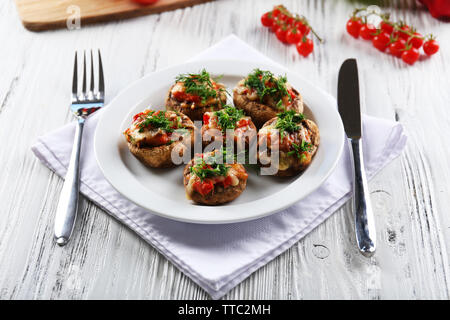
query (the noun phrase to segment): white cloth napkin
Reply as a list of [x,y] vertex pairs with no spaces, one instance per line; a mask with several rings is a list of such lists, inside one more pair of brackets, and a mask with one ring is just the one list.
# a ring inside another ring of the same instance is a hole
[[[112,188],[103,176],[96,163],[93,147],[94,133],[101,111],[89,118],[85,127],[83,140],[81,166],[81,192],[111,215],[133,230],[153,246],[214,298],[218,299],[256,270],[289,248],[327,218],[351,197],[351,175],[348,148],[347,147],[335,171],[320,188],[309,196],[287,210],[261,219],[243,223],[220,225],[201,225],[178,222],[159,217],[131,203]],[[365,137],[364,146],[365,161],[368,177],[372,177],[389,162],[400,154],[406,142],[402,126],[398,123],[364,116],[363,128]],[[36,156],[48,167],[61,177],[65,176],[69,161],[75,128],[74,122],[55,131],[38,138],[32,149]],[[231,35],[193,59],[241,59],[271,63],[275,63],[233,35]]]

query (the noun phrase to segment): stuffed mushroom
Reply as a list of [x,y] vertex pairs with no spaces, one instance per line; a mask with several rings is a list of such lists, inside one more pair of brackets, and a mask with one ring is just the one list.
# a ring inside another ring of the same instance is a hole
[[256,69],[245,78],[241,80],[233,91],[233,100],[236,107],[244,110],[246,114],[250,116],[257,128],[261,128],[264,123],[273,118],[280,112],[284,111],[293,110],[298,113],[303,113],[303,99],[299,92],[292,87],[287,81],[286,77],[276,77],[269,71],[265,71]]
[[222,110],[211,112],[206,112],[203,116],[203,125],[201,130],[203,145],[206,146],[211,143],[218,140],[222,144],[226,144],[228,136],[233,143],[238,150],[245,150],[253,139],[256,138],[257,130],[250,117],[246,116],[243,111],[232,106],[225,106]]
[[[318,148],[320,141],[320,135],[317,125],[311,120],[305,119],[303,115],[291,110],[279,114],[274,118],[265,123],[258,133],[258,158],[263,167],[272,167],[275,171],[275,175],[280,176],[293,176],[305,170],[310,164]],[[278,153],[277,157],[274,156]]]
[[194,123],[184,114],[172,111],[156,111],[148,109],[135,115],[131,127],[125,130],[124,133],[129,149],[133,155],[146,165],[150,167],[159,168],[171,167],[175,165],[172,160],[172,153],[181,158],[187,152],[192,150],[194,131]]
[[222,151],[217,150],[210,153],[200,154],[196,155],[186,166],[183,173],[185,190],[187,198],[199,204],[212,205],[220,205],[231,201],[239,197],[244,190],[246,186],[248,175],[244,167],[240,164],[234,163],[228,164],[225,160]]
[[169,90],[166,100],[166,109],[184,113],[193,121],[202,119],[204,113],[221,109],[226,104],[227,98],[226,91],[224,85],[214,81],[206,70],[202,70],[199,74],[183,74],[178,76],[175,83]]

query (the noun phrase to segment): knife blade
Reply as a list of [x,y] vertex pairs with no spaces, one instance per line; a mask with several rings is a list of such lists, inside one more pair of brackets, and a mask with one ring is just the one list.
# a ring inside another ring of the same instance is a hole
[[338,83],[338,109],[341,116],[346,134],[350,138],[361,138],[361,118],[360,105],[359,84],[357,64],[356,59],[347,59],[342,65],[339,72]]
[[343,122],[345,131],[349,141],[351,156],[351,162],[353,170],[353,208],[355,215],[355,230],[357,243],[360,251],[363,255],[369,257],[374,254],[376,247],[376,234],[374,220],[363,159],[362,144],[362,131],[358,72],[356,59],[347,59],[342,65],[339,72],[338,81],[338,109]]

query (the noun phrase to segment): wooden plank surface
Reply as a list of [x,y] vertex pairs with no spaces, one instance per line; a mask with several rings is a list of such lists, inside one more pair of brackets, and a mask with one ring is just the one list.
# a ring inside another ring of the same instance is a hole
[[0,299],[87,299],[91,298],[122,299],[207,299],[208,295],[136,235],[86,200],[82,201],[80,215],[72,242],[64,248],[56,247],[51,239],[56,204],[62,185],[62,181],[37,161],[28,149],[36,137],[73,120],[68,107],[74,49],[98,48],[102,50],[105,70],[107,100],[111,99],[129,83],[156,69],[183,62],[232,32],[271,58],[298,72],[320,87],[336,96],[337,70],[344,59],[355,56],[359,61],[361,81],[365,90],[365,111],[372,115],[401,122],[408,132],[409,140],[405,153],[386,168],[370,184],[376,219],[379,249],[372,259],[363,258],[357,251],[353,231],[353,218],[348,204],[286,252],[256,272],[230,292],[224,299],[406,299],[449,299],[449,265],[450,225],[448,188],[450,181],[448,134],[450,130],[449,88],[450,50],[448,25],[433,18],[413,1],[398,0],[391,14],[415,25],[420,30],[437,35],[441,42],[441,51],[435,57],[418,62],[414,67],[407,67],[400,61],[377,51],[361,40],[355,40],[344,34],[344,26],[355,2],[326,0],[282,1],[290,8],[303,13],[327,40],[324,45],[317,45],[314,52],[307,60],[297,55],[294,48],[281,45],[273,35],[259,27],[259,15],[280,1],[246,0],[221,0],[185,9],[130,20],[92,26],[82,26],[81,30],[29,33],[19,24],[14,1],[0,1],[0,67],[0,138],[2,142],[0,159]]
[[159,0],[155,4],[147,5],[143,5],[136,3],[131,0],[68,0],[15,0],[19,14],[23,24],[28,30],[39,31],[51,29],[71,27],[76,19],[85,24],[109,21],[130,18],[150,14],[159,13],[195,5],[212,0]]

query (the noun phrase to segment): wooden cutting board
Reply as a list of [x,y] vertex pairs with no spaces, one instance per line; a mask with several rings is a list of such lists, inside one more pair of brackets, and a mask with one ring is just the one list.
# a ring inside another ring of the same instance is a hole
[[151,5],[139,5],[130,0],[16,0],[18,12],[24,26],[29,30],[38,31],[60,28],[67,28],[69,19],[69,25],[74,28],[77,16],[80,17],[81,28],[85,24],[128,18],[167,11],[207,2],[213,0],[160,0],[156,3]]

